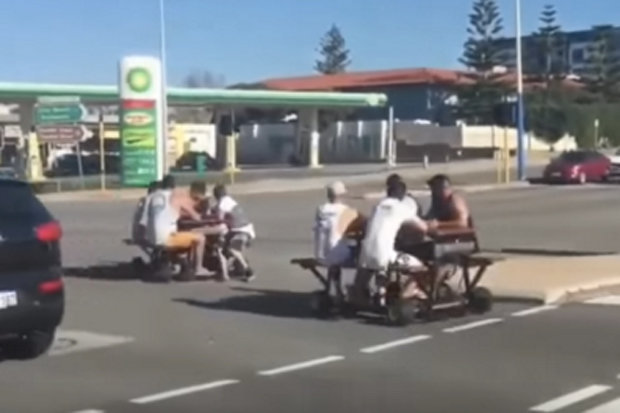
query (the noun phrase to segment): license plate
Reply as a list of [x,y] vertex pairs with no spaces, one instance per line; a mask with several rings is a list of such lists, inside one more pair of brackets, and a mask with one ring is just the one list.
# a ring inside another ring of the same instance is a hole
[[3,291],[1,292],[0,293],[0,310],[15,306],[17,306],[17,293],[13,291]]
[[561,176],[561,172],[554,172],[550,174],[552,175],[550,176],[555,177],[559,177]]

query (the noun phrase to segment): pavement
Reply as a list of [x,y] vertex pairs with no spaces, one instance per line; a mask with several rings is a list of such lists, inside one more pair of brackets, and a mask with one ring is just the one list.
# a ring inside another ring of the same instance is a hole
[[[523,302],[498,302],[489,314],[449,318],[403,328],[389,328],[372,318],[325,321],[313,319],[308,308],[309,293],[319,287],[312,277],[288,264],[291,257],[307,255],[312,251],[310,222],[315,205],[323,199],[322,189],[296,192],[237,196],[256,224],[259,237],[248,255],[259,278],[252,284],[201,282],[162,285],[139,282],[127,264],[137,251],[120,243],[127,234],[134,201],[119,199],[107,202],[56,201],[47,204],[64,226],[63,254],[67,277],[67,314],[50,355],[31,362],[5,361],[0,367],[2,412],[37,413],[93,413],[241,411],[271,412],[411,410],[430,413],[451,411],[504,413],[538,411],[569,413],[616,413],[620,398],[620,366],[618,362],[620,299],[619,294],[546,305]],[[513,272],[531,272],[528,283],[556,274],[560,261],[571,262],[565,266],[586,269],[567,255],[604,254],[619,250],[617,209],[620,194],[614,186],[530,187],[466,194],[474,213],[483,249],[512,257]],[[564,255],[544,267],[521,266],[546,259],[556,253]],[[351,203],[367,211],[372,202],[355,198]],[[607,269],[615,265],[610,257]]]

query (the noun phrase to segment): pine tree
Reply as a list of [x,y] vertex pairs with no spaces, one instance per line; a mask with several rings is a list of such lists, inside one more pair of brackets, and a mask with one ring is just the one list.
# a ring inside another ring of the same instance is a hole
[[565,73],[565,67],[562,57],[562,38],[561,27],[557,22],[557,13],[553,5],[545,5],[541,14],[540,20],[541,26],[534,35],[535,54],[538,58],[537,70],[534,74],[537,78],[541,79],[543,84],[542,88],[534,90],[527,94],[526,105],[526,116],[528,120],[527,128],[537,136],[551,142],[555,142],[564,136],[568,127],[567,115],[562,101],[566,98],[562,89],[562,77]]
[[471,85],[462,88],[459,94],[460,117],[466,119],[469,123],[480,124],[488,124],[493,123],[494,107],[501,102],[504,92],[500,79],[502,75],[495,72],[495,68],[502,64],[500,50],[496,42],[503,29],[503,23],[496,0],[475,0],[473,4],[473,10],[469,17],[469,26],[467,30],[469,37],[464,46],[464,52],[459,61],[470,70],[467,76],[471,81]]
[[321,40],[317,51],[321,56],[321,58],[315,62],[315,70],[323,74],[334,74],[344,72],[351,62],[350,57],[349,59],[350,52],[346,47],[346,42],[339,28],[334,24],[326,33]]
[[590,67],[589,72],[584,77],[585,82],[588,89],[596,100],[601,101],[616,101],[620,100],[620,60],[618,57],[618,53],[620,46],[618,39],[618,35],[614,33],[614,28],[610,26],[601,26],[593,28],[596,32],[596,40],[592,46],[588,51],[588,64]]
[[557,22],[557,12],[553,5],[548,4],[544,6],[540,19],[541,26],[535,35],[539,56],[543,57],[543,63],[541,73],[547,84],[554,78],[557,78],[565,73],[565,65],[562,56],[562,36],[561,27]]

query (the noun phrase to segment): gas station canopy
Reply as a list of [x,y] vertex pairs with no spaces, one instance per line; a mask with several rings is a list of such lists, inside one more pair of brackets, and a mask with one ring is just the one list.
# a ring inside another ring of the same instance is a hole
[[[336,107],[369,107],[384,106],[388,100],[384,94],[372,93],[305,92],[293,92],[281,91],[188,88],[168,87],[168,104],[173,105],[211,105],[234,106],[253,106],[311,107],[315,108]],[[24,83],[0,83],[0,102],[10,102],[31,101],[43,96],[78,96],[85,102],[116,104],[119,100],[119,91],[118,86],[103,85],[71,85]]]

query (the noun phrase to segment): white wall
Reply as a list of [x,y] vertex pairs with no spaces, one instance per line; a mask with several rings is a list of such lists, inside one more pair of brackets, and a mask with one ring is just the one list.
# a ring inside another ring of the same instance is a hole
[[[359,122],[337,122],[321,133],[320,141],[321,163],[370,162],[385,160],[386,153],[388,126],[387,121],[361,121]],[[479,148],[504,147],[504,128],[492,126],[466,126],[444,127],[432,125],[415,124],[414,121],[399,121],[394,124],[396,140],[404,141],[413,146],[435,144],[444,144],[452,147]],[[295,153],[295,123],[282,123],[278,124],[248,125],[241,127],[238,148],[238,164],[245,164],[287,163],[290,155]],[[574,138],[567,136],[552,146],[542,140],[532,136],[529,140],[530,151],[548,151],[552,149],[559,151],[577,148]],[[517,145],[516,132],[515,128],[507,128],[508,147],[515,150]]]

